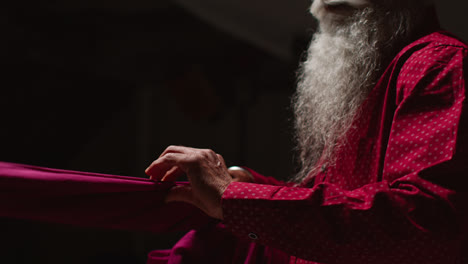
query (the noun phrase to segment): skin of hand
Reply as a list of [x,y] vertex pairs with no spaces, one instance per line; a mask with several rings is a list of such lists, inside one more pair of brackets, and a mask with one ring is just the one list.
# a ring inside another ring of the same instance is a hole
[[178,201],[189,203],[197,207],[213,218],[223,219],[221,203],[221,198],[224,192],[230,183],[234,181],[243,181],[252,182],[253,179],[249,172],[237,169],[228,170],[222,156],[209,149],[198,149],[180,146],[170,146],[144,171],[152,180],[159,181],[174,181],[181,176],[185,174],[190,182],[189,186],[176,186],[172,188],[166,197],[166,202]]

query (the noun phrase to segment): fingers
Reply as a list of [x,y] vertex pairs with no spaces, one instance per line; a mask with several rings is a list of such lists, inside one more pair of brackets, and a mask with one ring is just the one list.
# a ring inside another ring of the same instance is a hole
[[[161,180],[164,178],[169,177],[167,180],[176,178],[183,174],[183,170],[176,164],[178,156],[187,152],[190,148],[179,146],[169,146],[160,156],[159,158],[154,161],[144,172],[153,180]],[[173,167],[178,167],[177,169],[173,169]]]
[[178,186],[171,189],[166,198],[167,202],[177,201],[189,203],[199,208],[210,216],[215,218],[222,219],[221,196],[225,189],[232,181],[227,169],[225,162],[222,156],[209,149],[197,149],[178,146],[170,146],[147,168],[145,172],[150,176],[152,180],[170,181],[174,181],[183,174],[186,173],[191,186]]
[[226,168],[225,162],[221,155],[217,154],[213,151],[208,149],[197,149],[179,146],[170,146],[161,154],[159,158],[152,163],[144,172],[153,180],[164,180],[169,181],[174,180],[184,174],[188,168],[198,163],[207,162],[217,167],[221,166]]
[[161,181],[173,181],[177,180],[177,179],[185,174],[184,171],[177,167],[173,167],[168,171],[166,173],[161,179]]
[[168,153],[182,153],[186,152],[186,151],[191,148],[181,146],[177,146],[174,145],[167,147],[164,151],[159,157],[161,157],[167,154]]
[[[184,171],[181,160],[183,155],[175,153],[168,153],[154,161],[145,171],[146,174],[149,175],[152,180],[161,180],[167,173],[172,174],[180,174],[179,171]],[[178,169],[173,169],[175,167]]]

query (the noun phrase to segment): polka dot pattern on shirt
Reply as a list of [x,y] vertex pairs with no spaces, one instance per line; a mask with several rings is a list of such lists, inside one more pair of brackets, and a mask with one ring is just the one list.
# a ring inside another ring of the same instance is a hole
[[[460,263],[456,233],[450,230],[457,225],[453,200],[459,194],[433,180],[434,174],[431,179],[422,177],[421,173],[439,164],[452,160],[456,154],[458,129],[465,96],[465,86],[463,64],[467,57],[467,47],[457,40],[441,33],[433,33],[408,46],[395,59],[362,107],[362,113],[353,125],[346,138],[347,143],[337,154],[336,164],[325,169],[316,179],[313,186],[293,187],[246,183],[232,183],[224,193],[222,202],[225,224],[239,237],[286,252],[291,255],[290,263],[366,263],[385,264],[428,263],[435,264]],[[392,118],[386,121],[387,109],[393,109]],[[456,177],[460,175],[443,174],[442,177]],[[388,95],[394,93],[394,98]]]

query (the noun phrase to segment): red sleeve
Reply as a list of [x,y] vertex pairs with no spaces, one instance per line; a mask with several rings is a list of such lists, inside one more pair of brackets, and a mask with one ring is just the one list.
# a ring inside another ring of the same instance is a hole
[[291,185],[293,184],[288,183],[278,180],[273,177],[264,176],[254,170],[247,167],[242,167],[246,170],[252,175],[254,179],[254,183],[259,184],[276,185],[280,186]]
[[358,189],[347,191],[332,183],[321,183],[312,188],[303,188],[243,183],[232,183],[224,193],[222,201],[225,224],[238,236],[252,239],[258,243],[274,247],[294,256],[323,263],[459,263],[461,239],[465,234],[465,210],[467,188],[463,183],[467,174],[458,168],[467,168],[455,147],[465,93],[465,85],[463,75],[463,59],[467,54],[465,47],[439,46],[416,53],[403,65],[397,84],[397,107],[393,120],[381,181],[366,185]]

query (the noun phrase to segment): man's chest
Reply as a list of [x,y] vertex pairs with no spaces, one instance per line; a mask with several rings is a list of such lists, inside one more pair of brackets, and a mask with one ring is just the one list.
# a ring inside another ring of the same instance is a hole
[[380,181],[382,178],[383,164],[392,122],[393,113],[395,106],[394,100],[395,92],[395,87],[392,87],[392,82],[389,74],[384,74],[381,80],[370,93],[345,136],[340,142],[335,152],[335,158],[333,162],[326,166],[322,166],[320,173],[316,177],[315,184],[322,182],[327,182],[335,184],[344,189],[349,190],[353,190],[368,184]]

